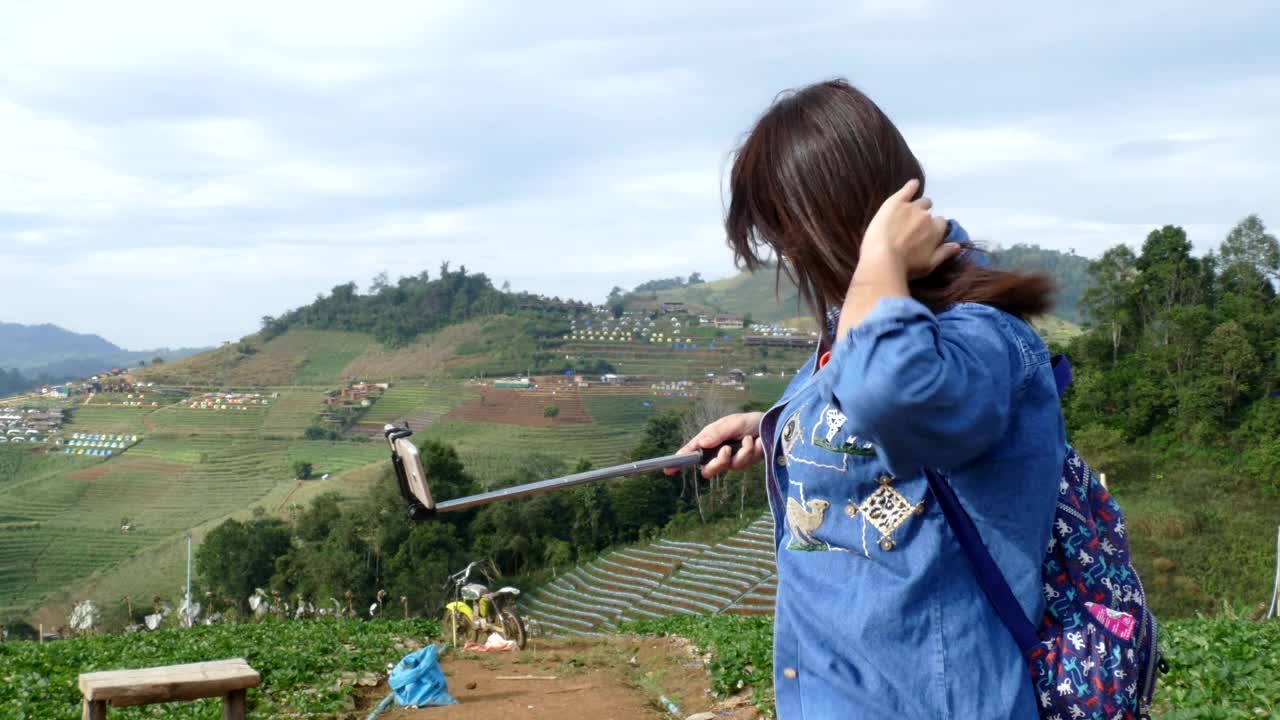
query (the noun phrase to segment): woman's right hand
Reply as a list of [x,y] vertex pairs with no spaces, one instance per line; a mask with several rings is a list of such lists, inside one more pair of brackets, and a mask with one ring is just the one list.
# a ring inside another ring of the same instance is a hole
[[[713,477],[727,470],[745,470],[764,459],[763,445],[757,437],[759,425],[764,413],[753,412],[732,414],[718,419],[705,427],[677,452],[681,454],[720,447],[719,455],[702,467],[702,476]],[[741,449],[733,454],[728,447],[721,447],[736,440],[741,440]],[[679,469],[669,467],[663,471],[668,475],[674,475]]]

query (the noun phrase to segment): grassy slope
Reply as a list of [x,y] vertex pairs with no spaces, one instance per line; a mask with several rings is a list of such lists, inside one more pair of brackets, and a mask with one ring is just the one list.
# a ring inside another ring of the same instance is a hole
[[[660,302],[686,302],[695,309],[704,308],[709,311],[740,314],[750,313],[754,321],[784,324],[812,329],[813,323],[800,303],[794,286],[783,276],[775,294],[775,275],[770,271],[762,271],[753,274],[744,272],[731,277],[683,288],[630,296],[630,303],[636,306],[648,306]],[[1078,333],[1079,329],[1073,322],[1057,317],[1048,317],[1035,323],[1047,339],[1064,339]]]
[[[327,488],[354,492],[368,480],[357,469],[376,463],[380,468],[385,454],[377,444],[310,442],[300,438],[321,408],[321,388],[288,386],[266,390],[280,395],[268,405],[231,410],[198,410],[169,398],[164,406],[137,408],[100,404],[82,405],[70,414],[68,432],[133,433],[144,438],[138,445],[109,460],[31,454],[31,450],[7,450],[7,458],[24,458],[23,462],[0,460],[0,543],[0,608],[32,606],[51,593],[73,602],[69,588],[105,601],[126,592],[171,594],[181,580],[181,534],[260,506],[285,512],[285,503],[299,502]],[[347,334],[312,335],[331,368],[351,362],[336,348],[364,342]],[[295,460],[311,461],[317,475],[328,473],[334,477],[297,486],[290,467]],[[298,357],[304,338],[283,338],[284,347],[263,349],[256,357]],[[127,535],[119,530],[126,517],[133,527]],[[324,367],[324,363],[305,362],[302,369]],[[205,358],[191,359],[198,369]]]
[[238,343],[229,344],[215,350],[171,363],[139,370],[136,374],[140,379],[166,384],[218,387],[255,387],[281,385],[334,385],[343,379],[342,372],[351,361],[377,345],[368,334],[339,331],[327,331],[298,328],[264,343],[259,336],[250,336]]
[[807,314],[799,302],[796,288],[783,276],[775,289],[775,277],[772,271],[763,271],[753,274],[744,272],[731,277],[678,289],[660,291],[632,296],[633,301],[642,304],[652,304],[656,302],[682,302],[714,312],[742,314],[750,313],[756,322],[777,322]]
[[1221,610],[1223,602],[1250,608],[1265,602],[1271,593],[1276,549],[1276,520],[1280,515],[1280,498],[1231,468],[1231,458],[1204,456],[1194,451],[1172,451],[1160,455],[1144,449],[1148,463],[1124,474],[1108,473],[1108,483],[1126,516],[1134,562],[1157,613],[1166,616],[1184,616],[1196,612],[1212,613]]

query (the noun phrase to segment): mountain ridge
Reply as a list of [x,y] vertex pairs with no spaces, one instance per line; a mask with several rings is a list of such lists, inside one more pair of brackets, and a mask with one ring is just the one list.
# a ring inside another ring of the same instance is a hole
[[[55,382],[105,371],[113,367],[129,366],[158,357],[168,361],[203,352],[210,348],[162,348],[142,350],[126,350],[96,334],[74,332],[51,323],[31,324],[0,322],[0,367],[9,371],[9,384]],[[16,380],[14,370],[20,378]]]

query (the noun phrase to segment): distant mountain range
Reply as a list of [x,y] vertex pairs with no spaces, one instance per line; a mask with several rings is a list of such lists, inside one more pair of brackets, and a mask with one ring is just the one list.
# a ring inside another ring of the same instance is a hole
[[168,361],[205,351],[209,348],[158,349],[137,351],[125,350],[97,335],[76,333],[51,324],[27,325],[0,322],[0,368],[10,371],[16,370],[32,382],[50,382],[89,375],[116,367],[134,366],[141,361],[149,362],[157,356]]

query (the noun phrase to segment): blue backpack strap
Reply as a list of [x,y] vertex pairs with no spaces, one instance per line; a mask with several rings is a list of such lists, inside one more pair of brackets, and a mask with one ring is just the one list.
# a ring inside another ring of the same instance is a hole
[[925,469],[926,477],[947,522],[973,567],[979,584],[999,617],[1010,632],[1024,655],[1032,650],[1039,642],[1036,628],[1025,615],[1012,590],[984,544],[971,518],[963,508],[949,483],[932,469]]
[[1060,397],[1063,395],[1071,383],[1073,375],[1071,365],[1068,359],[1065,355],[1059,354],[1051,357],[1051,365],[1057,390]]

